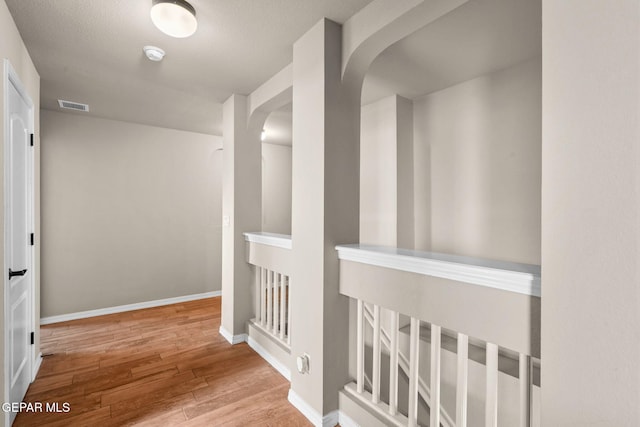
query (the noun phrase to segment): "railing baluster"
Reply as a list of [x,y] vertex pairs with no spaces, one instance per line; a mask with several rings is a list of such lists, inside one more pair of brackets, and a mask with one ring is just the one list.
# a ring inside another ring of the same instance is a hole
[[408,423],[409,427],[417,427],[418,402],[418,392],[419,370],[419,359],[420,320],[412,317],[410,327],[410,358],[409,381],[408,410]]
[[531,423],[531,357],[521,353],[519,356],[519,374],[520,396],[520,427],[530,427]]
[[280,288],[281,274],[274,272],[273,295],[273,324],[272,333],[277,336],[278,332],[279,310],[280,309],[279,304],[279,292]]
[[266,283],[267,289],[267,318],[266,327],[268,331],[271,327],[272,317],[273,312],[272,297],[273,275],[273,272],[269,269],[267,272],[267,285]]
[[487,343],[486,348],[486,390],[485,413],[485,427],[497,427],[498,388],[498,346],[495,344]]
[[399,317],[399,313],[394,311],[395,312],[391,312],[390,333],[390,346],[389,350],[390,354],[390,367],[389,390],[389,412],[392,416],[397,414],[398,390],[398,337]]
[[281,340],[284,340],[286,312],[288,311],[288,307],[286,303],[286,283],[288,280],[288,276],[282,274],[281,278],[280,295],[280,327],[279,336]]
[[440,398],[441,356],[441,327],[432,323],[431,328],[431,384],[430,407],[430,426],[440,426]]
[[356,360],[356,377],[357,393],[363,393],[364,389],[364,302],[361,300],[357,300],[357,327]]
[[456,399],[456,427],[467,427],[467,422],[468,377],[468,336],[459,332],[457,335],[457,376]]
[[260,313],[260,322],[263,326],[266,325],[266,311],[267,311],[266,307],[267,295],[266,291],[267,269],[265,268],[261,268],[260,291],[261,308]]
[[257,323],[260,323],[261,309],[261,305],[260,300],[261,302],[261,280],[262,268],[258,266],[255,266],[255,302],[254,306],[255,308],[255,319]]
[[373,314],[374,318],[373,333],[373,350],[372,395],[372,403],[379,403],[380,393],[381,360],[381,337],[380,339],[381,319],[380,306],[374,304]]
[[287,318],[286,334],[287,338],[287,344],[290,345],[291,341],[291,299],[290,295],[291,289],[291,279],[289,276],[287,282],[286,294]]

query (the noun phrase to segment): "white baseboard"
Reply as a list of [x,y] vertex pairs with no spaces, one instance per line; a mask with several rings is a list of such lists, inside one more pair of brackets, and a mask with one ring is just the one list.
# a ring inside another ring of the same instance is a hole
[[343,412],[344,411],[339,411],[339,423],[341,427],[360,427],[360,425],[350,417]]
[[247,341],[248,336],[245,332],[245,334],[232,335],[227,329],[220,325],[219,332],[229,343],[233,345],[241,343]]
[[323,418],[319,412],[314,409],[292,389],[290,387],[288,394],[288,401],[297,409],[315,426],[322,426],[323,422]]
[[104,315],[136,310],[155,307],[179,303],[214,297],[221,296],[221,291],[208,292],[164,299],[144,302],[105,308],[53,316],[45,317],[40,319],[40,324],[43,325],[67,321],[87,318]]
[[[323,427],[333,427],[339,422],[341,414],[338,410],[333,411],[328,414],[323,416],[313,408],[293,390],[289,388],[288,398],[289,402],[305,416],[314,426]],[[355,426],[360,427],[355,424],[347,425],[345,427]],[[352,421],[349,417],[350,422]]]
[[325,427],[335,427],[339,422],[339,412],[340,411],[336,410],[325,415],[322,419],[322,426]]
[[290,369],[273,356],[263,347],[255,340],[250,336],[248,336],[248,345],[255,351],[289,381],[291,381],[291,374]]
[[34,362],[33,376],[31,382],[35,381],[37,374],[38,373],[42,363],[43,357],[41,351],[36,357],[35,361]]

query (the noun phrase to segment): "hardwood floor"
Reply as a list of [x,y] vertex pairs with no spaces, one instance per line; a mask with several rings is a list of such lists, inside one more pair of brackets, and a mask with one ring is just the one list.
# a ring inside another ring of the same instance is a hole
[[[58,403],[60,412],[23,412],[18,415],[13,426],[123,426],[128,425],[161,426],[307,426],[312,424],[286,400],[290,383],[244,343],[232,346],[219,335],[221,301],[219,297],[209,299],[49,325],[41,327],[41,348],[45,357],[36,380],[29,388],[24,402],[41,402],[45,409],[47,403]],[[65,413],[63,403],[68,403],[71,409]]]

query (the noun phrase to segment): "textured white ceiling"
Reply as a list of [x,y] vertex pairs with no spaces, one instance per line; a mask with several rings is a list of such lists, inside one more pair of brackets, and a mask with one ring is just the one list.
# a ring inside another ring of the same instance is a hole
[[363,91],[363,105],[392,94],[399,94],[410,99],[442,89],[496,70],[502,69],[541,55],[541,0],[472,0],[387,49],[373,63],[366,76]]
[[[197,10],[199,29],[190,39],[175,39],[163,34],[153,26],[149,17],[150,0],[6,0],[41,77],[41,107],[58,110],[57,98],[90,104],[92,115],[184,130],[221,135],[222,121],[222,102],[232,93],[248,94],[292,61],[292,44],[323,16],[342,23],[372,0],[189,0]],[[491,71],[513,65],[541,54],[541,0],[471,0],[463,6],[389,48],[375,60],[365,79],[362,102],[367,103],[395,93],[410,98],[433,92]],[[269,118],[265,126],[274,143],[290,144],[291,106]],[[166,51],[165,60],[159,63],[148,62],[141,49],[149,44],[159,46]]]
[[[341,23],[372,0],[190,0],[197,12],[199,28],[191,38],[175,39],[163,34],[152,25],[149,15],[151,0],[5,0],[10,10],[41,77],[41,107],[47,109],[57,109],[57,98],[91,104],[91,114],[102,117],[221,135],[222,103],[231,93],[247,94],[292,61],[292,43],[324,16]],[[162,63],[152,63],[143,55],[142,46],[151,44],[166,50],[166,57]]]

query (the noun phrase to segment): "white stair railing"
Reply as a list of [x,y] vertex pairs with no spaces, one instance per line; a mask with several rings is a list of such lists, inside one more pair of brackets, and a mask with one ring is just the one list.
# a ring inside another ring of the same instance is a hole
[[290,340],[289,328],[291,315],[289,307],[289,294],[290,280],[289,276],[270,270],[266,268],[257,266],[257,277],[258,283],[256,287],[256,317],[253,324],[259,327],[274,338],[289,346]]
[[290,347],[291,320],[290,299],[291,280],[289,275],[291,259],[290,253],[291,245],[291,240],[290,236],[259,232],[244,234],[248,245],[247,261],[255,267],[255,317],[252,322],[254,326],[280,343],[286,348]]
[[[400,368],[409,379],[410,365],[409,359],[398,347],[398,337],[399,313],[392,311],[391,316],[390,334],[381,326],[380,333],[381,343],[389,350],[390,364],[391,367],[396,366]],[[397,414],[397,406],[398,386],[397,369],[390,369],[389,394],[389,413],[393,415]],[[431,393],[429,387],[419,375],[417,379],[418,394],[428,405],[431,401]],[[455,423],[445,409],[441,407],[440,422],[444,427],[454,427]],[[363,310],[365,319],[369,325],[373,327],[374,321],[374,315],[368,304],[363,303]],[[366,378],[364,371],[363,374]]]
[[[431,408],[440,408],[440,411],[430,411],[430,426],[467,427],[468,365],[469,336],[461,333],[457,333],[457,361],[456,422],[440,404],[440,364],[442,327],[431,323],[431,381],[429,387],[419,375],[420,359],[419,350],[421,321],[411,317],[409,340],[410,344],[409,357],[405,356],[397,347],[398,335],[397,321],[399,313],[391,312],[391,331],[390,335],[381,325],[381,308],[375,304],[371,309],[363,300],[358,300],[358,311],[357,334],[362,337],[357,344],[357,352],[362,355],[357,364],[357,378],[355,390],[373,405],[380,406],[380,362],[383,345],[388,349],[390,358],[389,403],[381,406],[388,410],[388,414],[401,420],[393,425],[417,427],[419,397]],[[497,427],[498,401],[498,365],[499,345],[486,343],[486,378],[485,427]],[[531,373],[532,367],[530,355],[519,353],[520,427],[530,427],[531,411],[530,405],[532,381]],[[408,413],[405,422],[397,407],[398,386],[397,373],[399,368],[409,377]],[[373,352],[372,381],[368,378],[364,367],[365,335],[365,321],[373,330]],[[372,390],[370,395],[363,390],[368,383]]]
[[[337,246],[340,263],[340,293],[357,301],[356,344],[356,381],[345,385],[345,393],[392,426],[418,426],[420,398],[429,406],[429,420],[420,420],[433,427],[467,427],[471,420],[475,426],[483,419],[486,427],[497,427],[499,413],[509,419],[509,425],[531,427],[532,417],[532,359],[540,356],[540,267],[536,266],[414,251],[394,248],[357,245]],[[444,348],[455,353],[457,372],[453,378],[447,378],[447,384],[455,383],[455,401],[446,403],[455,407],[455,420],[443,409],[441,389],[443,382],[441,361]],[[518,378],[519,406],[500,407],[511,399],[500,399],[499,380],[501,371]],[[426,384],[420,376],[421,365],[427,358],[421,356],[421,327],[430,331],[430,385]],[[469,386],[469,361],[479,361],[478,352],[485,352],[481,356],[485,380],[484,390]],[[398,322],[400,314],[410,319],[409,332],[409,353],[406,357],[398,348]],[[387,403],[380,398],[381,358],[386,349],[389,353],[389,397]],[[400,368],[409,379],[406,415],[398,411],[398,372]],[[365,389],[365,339],[371,336],[372,360],[370,389]],[[482,419],[474,408],[473,421],[467,416],[470,392],[475,400],[484,395],[484,413]],[[382,314],[388,312],[391,316],[389,333],[383,327]],[[366,335],[366,323],[372,327],[372,335]],[[511,362],[517,365],[516,374],[508,366]]]

